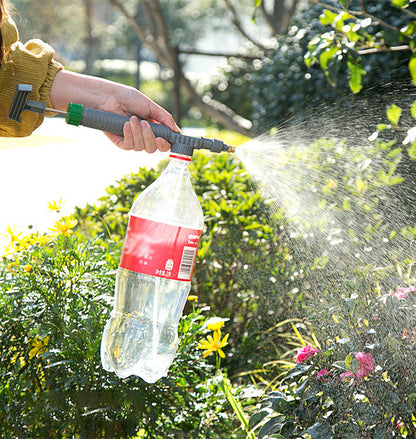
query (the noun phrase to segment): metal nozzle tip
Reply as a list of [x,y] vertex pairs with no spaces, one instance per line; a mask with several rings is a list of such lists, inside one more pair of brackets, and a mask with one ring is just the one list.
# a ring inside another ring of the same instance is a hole
[[236,148],[233,146],[228,145],[228,153],[235,153]]

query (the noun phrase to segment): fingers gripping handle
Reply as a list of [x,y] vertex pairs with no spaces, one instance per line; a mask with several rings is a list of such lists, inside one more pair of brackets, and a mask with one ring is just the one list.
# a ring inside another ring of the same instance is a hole
[[[84,107],[81,105],[71,103],[68,107],[66,123],[78,126],[79,125],[104,131],[123,136],[123,128],[125,123],[129,121],[129,117],[94,109]],[[175,139],[175,133],[166,126],[157,123],[149,122],[150,125],[155,137],[162,137],[172,144]]]

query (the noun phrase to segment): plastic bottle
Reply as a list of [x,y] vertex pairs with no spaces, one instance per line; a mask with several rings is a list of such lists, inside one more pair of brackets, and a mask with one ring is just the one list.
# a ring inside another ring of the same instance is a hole
[[168,166],[156,181],[141,193],[132,206],[120,264],[117,275],[114,306],[111,316],[104,329],[101,345],[101,359],[104,369],[116,373],[121,379],[135,374],[149,383],[153,383],[166,374],[176,354],[178,342],[177,328],[191,285],[191,277],[203,224],[203,212],[190,180],[188,166],[191,159],[186,155],[171,153]]

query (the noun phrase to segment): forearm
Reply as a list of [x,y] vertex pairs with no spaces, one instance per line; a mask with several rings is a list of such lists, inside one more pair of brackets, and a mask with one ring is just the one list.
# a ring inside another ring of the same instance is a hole
[[79,74],[65,70],[61,70],[55,75],[50,92],[50,98],[53,108],[60,110],[65,110],[70,102],[78,103],[93,108],[98,108],[101,106],[103,97],[113,94],[114,84],[107,80],[95,77]]
[[60,110],[65,110],[70,102],[81,104],[87,107],[121,115],[134,116],[124,127],[124,138],[107,133],[111,140],[121,148],[141,150],[146,149],[149,153],[157,149],[166,151],[170,148],[170,144],[164,139],[155,139],[153,132],[147,122],[139,122],[138,118],[146,120],[153,120],[165,125],[175,131],[180,131],[170,114],[136,89],[128,86],[96,77],[84,75],[62,70],[55,75],[50,92],[50,98],[53,108]]

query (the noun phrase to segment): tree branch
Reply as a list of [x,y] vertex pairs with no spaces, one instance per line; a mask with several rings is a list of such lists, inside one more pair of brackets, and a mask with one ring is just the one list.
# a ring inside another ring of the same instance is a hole
[[272,30],[275,35],[279,34],[281,32],[280,31],[276,25],[274,14],[271,14],[265,9],[264,2],[262,1],[259,7],[259,8],[263,15],[267,23]]
[[297,0],[291,0],[291,3],[289,7],[287,7],[287,3],[283,0],[274,0],[273,8],[273,12],[268,12],[265,6],[264,2],[261,2],[259,8],[269,26],[273,31],[275,35],[282,34],[288,30],[290,22],[290,20],[295,12],[299,1]]
[[247,33],[244,29],[234,6],[230,0],[224,0],[227,7],[231,14],[231,19],[234,25],[238,31],[241,35],[260,49],[264,51],[266,49],[262,44],[258,42],[253,40]]
[[359,55],[366,55],[375,53],[388,52],[394,52],[411,50],[410,46],[408,45],[401,45],[403,46],[383,47],[373,48],[369,49],[365,49],[359,50],[357,51]]
[[261,58],[261,56],[237,54],[235,53],[213,52],[199,51],[197,50],[179,49],[180,54],[193,55],[209,56],[216,57],[237,58],[250,60],[259,59]]
[[[406,13],[411,16],[411,17],[416,18],[416,13],[406,8],[401,8],[401,10],[405,13]],[[393,0],[389,0],[390,2],[391,4]]]
[[[144,45],[154,52],[161,66],[168,68],[173,68],[170,57],[167,57],[165,52],[157,42],[153,36],[145,26],[141,26],[136,19],[136,17],[130,14],[125,7],[121,1],[117,0],[109,0],[110,4],[111,4],[115,7],[122,13],[132,26],[142,43]],[[149,26],[149,18],[151,21],[151,17],[146,14],[146,10],[143,8],[142,10],[143,14],[142,18],[145,23]],[[144,4],[142,2],[142,7]]]
[[252,123],[248,120],[240,116],[223,104],[205,96],[201,98],[189,80],[183,75],[181,75],[181,85],[190,102],[204,114],[210,118],[216,120],[226,128],[240,133],[250,137],[253,137],[252,127]]
[[311,3],[321,6],[326,9],[336,12],[340,13],[342,12],[346,12],[354,18],[363,17],[371,18],[375,22],[388,29],[400,32],[400,29],[370,14],[364,10],[362,11],[358,11],[346,10],[329,5],[325,4],[318,0],[307,0]]
[[149,4],[151,14],[158,26],[158,31],[155,35],[160,35],[166,57],[169,59],[169,63],[173,66],[175,65],[175,60],[173,55],[172,57],[173,50],[174,50],[170,43],[168,31],[168,26],[165,20],[163,13],[157,0],[149,0],[144,2]]

